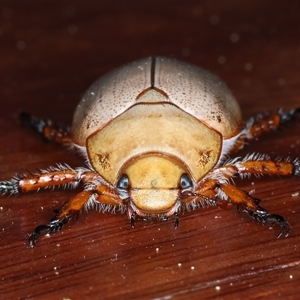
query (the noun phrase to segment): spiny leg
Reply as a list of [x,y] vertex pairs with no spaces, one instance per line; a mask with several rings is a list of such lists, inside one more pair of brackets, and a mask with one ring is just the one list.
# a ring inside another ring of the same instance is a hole
[[272,159],[267,155],[253,153],[255,154],[248,155],[243,159],[237,158],[230,160],[221,167],[215,169],[211,174],[215,176],[218,175],[228,179],[232,178],[234,176],[238,176],[242,178],[246,177],[250,177],[250,175],[254,175],[258,176],[263,175],[269,175],[292,176],[300,176],[300,160],[296,159],[292,160],[287,158],[285,159]]
[[40,170],[36,173],[22,174],[23,175],[17,174],[12,178],[10,180],[0,181],[0,193],[5,194],[16,194],[29,192],[33,191],[37,191],[41,189],[46,189],[52,187],[76,187],[80,181],[84,181],[88,178],[92,177],[96,175],[95,173],[87,169],[82,168],[74,169],[67,165],[58,164],[56,167],[51,167],[45,170]]
[[61,230],[63,226],[67,224],[74,216],[78,217],[79,213],[85,208],[87,209],[92,207],[96,205],[102,205],[102,209],[105,210],[105,207],[117,207],[121,210],[123,210],[124,206],[122,201],[119,196],[114,189],[104,185],[101,185],[94,188],[96,189],[86,190],[82,191],[69,201],[62,207],[54,212],[56,212],[55,216],[51,219],[47,225],[40,225],[33,231],[29,237],[29,243],[30,247],[35,247],[37,239],[42,235],[54,233]]
[[253,175],[271,175],[294,176],[300,176],[300,160],[272,160],[267,156],[254,154],[242,159],[235,159],[228,162],[225,165],[210,172],[203,181],[198,183],[194,192],[188,192],[182,193],[180,201],[188,207],[196,207],[199,202],[201,206],[210,205],[216,205],[222,208],[230,208],[235,205],[239,210],[247,213],[252,218],[260,223],[270,225],[276,223],[281,227],[281,231],[278,237],[283,234],[287,237],[290,227],[288,223],[281,215],[275,214],[270,214],[259,205],[260,200],[253,197],[248,193],[241,190],[234,185],[230,183],[230,179],[236,176],[242,177]]
[[39,119],[31,115],[26,112],[21,112],[19,115],[20,120],[22,124],[24,124],[28,125],[46,140],[49,141],[66,146],[70,146],[72,144],[71,139],[69,133],[69,128],[61,125],[56,124],[50,120],[46,119]]
[[119,208],[121,211],[126,209],[126,206],[118,194],[113,188],[101,183],[101,180],[98,174],[88,169],[81,168],[73,169],[66,165],[59,165],[56,167],[51,167],[46,170],[41,170],[38,172],[33,174],[19,175],[14,176],[12,179],[4,181],[0,181],[0,192],[3,194],[16,194],[29,192],[47,188],[62,187],[68,187],[72,188],[77,186],[81,181],[85,186],[86,190],[80,193],[68,202],[60,209],[55,212],[55,216],[51,219],[47,225],[40,225],[33,231],[29,238],[29,243],[31,247],[34,247],[39,236],[44,234],[57,232],[75,216],[78,216],[79,212],[85,207],[87,209],[98,205],[101,210],[105,211],[115,207]]
[[270,214],[258,204],[260,200],[251,196],[247,193],[230,184],[224,184],[220,185],[220,189],[224,192],[229,201],[237,206],[238,209],[248,214],[251,218],[260,223],[264,225],[268,225],[277,224],[281,227],[281,231],[277,237],[279,238],[283,233],[286,238],[289,235],[290,227],[289,223],[285,219],[285,218],[280,215],[276,214]]
[[[296,159],[292,161],[287,159],[285,160],[271,160],[268,156],[264,155],[253,154],[248,156],[242,160],[235,159],[224,166],[214,171],[217,172],[221,172],[228,180],[232,176],[238,175],[242,178],[246,176],[255,175],[269,175],[292,176],[300,176],[300,161]],[[239,202],[246,199],[246,203],[242,204],[243,211],[255,220],[263,224],[271,225],[272,223],[276,223],[281,226],[281,231],[278,237],[280,237],[283,233],[288,236],[290,227],[288,223],[281,215],[275,214],[269,214],[258,205],[258,200],[239,190],[235,186],[228,184],[224,184],[220,186],[224,193],[229,197],[230,201],[240,206]],[[257,209],[251,207],[249,197],[256,201]],[[246,195],[238,195],[239,191]]]
[[266,114],[260,114],[255,118],[250,119],[247,123],[246,127],[235,143],[234,147],[231,149],[229,154],[237,152],[240,149],[248,142],[258,138],[262,135],[278,129],[281,125],[286,123],[294,119],[300,115],[300,107],[286,112],[282,110],[278,110],[276,113]]
[[92,191],[83,191],[77,195],[62,207],[61,209],[56,211],[56,215],[51,219],[47,225],[40,225],[34,229],[34,230],[30,235],[28,240],[30,247],[35,247],[36,242],[40,235],[50,234],[61,230],[63,226],[67,224],[71,220],[73,216],[78,214],[82,210],[84,206],[88,201],[92,194]]

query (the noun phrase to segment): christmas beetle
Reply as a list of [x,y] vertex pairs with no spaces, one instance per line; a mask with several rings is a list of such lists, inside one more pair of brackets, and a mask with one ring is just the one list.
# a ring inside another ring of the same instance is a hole
[[21,113],[21,118],[48,140],[56,142],[78,150],[86,160],[86,167],[73,168],[60,164],[34,174],[16,175],[11,180],[0,181],[0,191],[4,194],[17,194],[57,186],[74,188],[81,182],[84,189],[55,212],[55,216],[45,225],[38,226],[29,237],[29,244],[33,247],[41,234],[52,233],[59,230],[83,209],[96,208],[103,212],[116,211],[127,212],[132,228],[137,217],[144,219],[155,217],[164,221],[173,215],[176,228],[179,223],[179,213],[184,210],[213,205],[223,208],[235,206],[257,221],[265,224],[278,223],[281,227],[280,234],[289,235],[289,224],[282,216],[269,213],[259,205],[259,200],[234,185],[231,180],[234,176],[243,178],[252,175],[267,175],[300,176],[300,160],[280,159],[273,160],[263,154],[252,154],[245,157],[228,160],[228,156],[242,148],[245,143],[257,138],[263,133],[277,129],[281,124],[292,119],[299,112],[299,108],[286,112],[281,110],[272,114],[261,115],[244,123],[238,103],[223,81],[209,72],[193,65],[165,57],[152,56],[130,63],[103,76],[90,87],[77,107],[70,130],[61,128],[50,121],[38,119],[26,113]]

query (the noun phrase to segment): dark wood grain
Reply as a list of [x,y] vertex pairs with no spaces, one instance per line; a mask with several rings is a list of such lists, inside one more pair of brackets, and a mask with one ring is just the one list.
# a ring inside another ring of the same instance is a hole
[[[125,2],[107,4],[98,2],[26,3],[1,2],[0,49],[1,86],[0,93],[0,180],[11,178],[15,174],[47,167],[58,162],[67,163],[74,167],[83,165],[82,160],[58,147],[41,141],[36,135],[18,125],[16,115],[18,111],[24,109],[36,115],[70,124],[73,111],[82,94],[96,78],[121,64],[152,54],[166,55],[197,64],[214,72],[225,80],[239,100],[245,117],[281,107],[288,109],[300,106],[300,21],[300,5],[296,2],[214,2],[210,4],[199,2],[170,3],[161,1],[137,3]],[[275,239],[280,229],[258,225],[234,210],[228,211],[213,208],[187,212],[181,217],[179,229],[173,230],[173,220],[166,222],[138,222],[135,229],[131,229],[125,215],[103,214],[93,211],[81,214],[79,222],[73,222],[56,235],[40,239],[36,249],[27,248],[27,234],[38,225],[52,217],[52,211],[74,195],[76,191],[53,191],[1,198],[0,207],[0,299],[7,299],[228,299],[295,299],[299,296],[300,268],[300,178],[273,178],[235,180],[245,190],[253,190],[268,211],[284,215],[293,228],[288,238]],[[248,146],[240,155],[252,152],[268,153],[273,156],[300,157],[300,123],[296,121]]]

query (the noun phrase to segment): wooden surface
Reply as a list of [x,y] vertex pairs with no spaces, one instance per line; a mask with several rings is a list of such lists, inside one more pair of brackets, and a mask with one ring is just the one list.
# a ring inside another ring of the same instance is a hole
[[[91,2],[66,2],[51,4],[1,2],[0,47],[1,86],[0,91],[0,180],[9,179],[15,174],[47,167],[58,162],[67,163],[74,167],[85,164],[81,159],[56,146],[42,142],[37,136],[17,124],[16,113],[24,109],[36,115],[53,119],[70,125],[74,108],[85,90],[95,79],[109,70],[122,64],[152,54],[166,55],[193,63],[208,69],[222,77],[240,101],[245,118],[261,112],[282,107],[289,109],[300,105],[300,4],[295,2],[222,2],[204,3],[200,2],[170,3],[162,2],[125,2],[108,4]],[[76,191],[55,191],[0,198],[0,299],[7,299],[262,299],[297,299],[300,291],[300,195],[300,178],[274,178],[235,180],[238,186],[248,191],[255,190],[255,195],[263,200],[262,204],[269,212],[283,214],[293,228],[288,238],[275,239],[280,229],[260,226],[234,210],[226,211],[215,208],[192,211],[181,216],[179,229],[173,230],[173,220],[166,222],[138,222],[132,230],[125,215],[100,214],[94,210],[82,214],[77,223],[73,222],[54,236],[40,239],[36,248],[28,249],[27,236],[36,226],[49,220],[53,215],[52,211],[76,193]],[[240,155],[255,152],[300,158],[300,123],[296,121],[277,132],[249,145]]]

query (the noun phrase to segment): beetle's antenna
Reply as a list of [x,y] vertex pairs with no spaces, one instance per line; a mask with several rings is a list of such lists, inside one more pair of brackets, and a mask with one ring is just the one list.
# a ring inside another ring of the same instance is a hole
[[136,214],[137,213],[133,212],[130,217],[130,220],[131,228],[134,228],[135,226],[135,220]]

